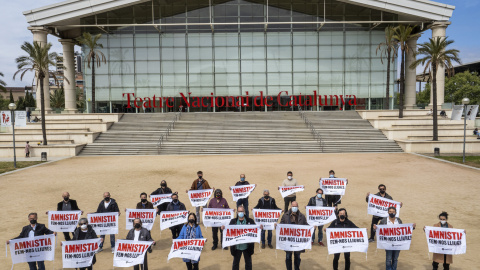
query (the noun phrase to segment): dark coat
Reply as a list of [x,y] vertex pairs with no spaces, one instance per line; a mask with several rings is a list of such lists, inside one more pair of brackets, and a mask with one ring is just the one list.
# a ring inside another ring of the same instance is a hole
[[[388,217],[383,217],[379,224],[380,225],[387,225]],[[403,224],[402,220],[400,218],[396,218],[396,220],[397,220],[399,224]]]
[[[300,211],[300,210],[297,211],[298,217],[298,223],[297,221],[296,225],[308,225],[306,218]],[[291,224],[290,220],[291,210],[291,209],[285,213],[283,215],[280,223],[283,224]]]
[[[308,203],[307,206],[316,206],[316,196],[310,198]],[[327,201],[323,198],[320,199],[323,201],[323,204],[325,208],[327,205]]]
[[[168,194],[173,194],[172,190],[168,187],[167,187],[164,189],[163,189],[160,187],[150,194],[151,195]],[[157,206],[157,214],[158,216],[161,212],[166,210],[168,204],[167,203],[163,203],[163,204]]]
[[342,222],[338,219],[334,220],[330,225],[328,228],[359,228],[354,223],[347,218],[344,222]]
[[110,203],[106,209],[104,203],[105,201],[103,200],[100,202],[98,207],[96,213],[103,213],[112,212],[116,212],[120,213],[120,211],[118,205],[115,200],[116,199],[111,198],[110,201]]
[[277,210],[281,210],[276,204],[276,202],[274,198],[272,197],[270,197],[269,202],[266,201],[264,197],[263,197],[259,199],[257,205],[253,208],[256,209],[264,209]]
[[[201,189],[211,189],[211,187],[209,185],[208,181],[206,179],[202,179]],[[197,185],[198,179],[197,179],[195,180],[194,180],[191,186],[190,190],[197,190]]]
[[[169,203],[168,204],[166,210],[167,211],[175,211],[174,209],[173,202]],[[181,202],[179,201],[180,210],[186,210],[186,209],[185,205]]]
[[154,209],[153,204],[151,202],[147,202],[145,206],[145,208],[143,208],[142,203],[143,202],[138,202],[140,203],[137,203],[136,209]]
[[[138,241],[154,241],[151,236],[150,231],[142,227],[140,231],[140,235],[139,236]],[[128,232],[126,239],[127,240],[134,240],[135,235],[134,231],[136,230],[133,228]]]
[[[34,236],[38,236],[45,235],[53,234],[54,232],[50,230],[43,224],[37,223],[35,228],[34,235]],[[31,225],[28,225],[23,227],[21,233],[16,237],[13,239],[25,238],[29,237],[29,234],[32,229]]]
[[[69,201],[71,205],[71,210],[74,211],[79,211],[80,209],[78,207],[76,200],[74,200],[70,199]],[[57,204],[57,211],[62,211],[62,206],[63,208],[64,201],[62,201]]]
[[[85,238],[85,240],[89,239],[93,239],[98,238],[94,230],[91,225],[87,225],[87,230]],[[72,239],[73,241],[78,240],[80,232],[81,229],[77,227],[73,233],[73,237]],[[96,256],[95,254],[92,261],[92,265],[94,265],[96,262]]]
[[[251,255],[255,254],[254,253],[254,243],[248,243],[247,249],[246,251]],[[255,225],[255,224],[254,220],[247,217],[245,217],[246,221],[246,224],[244,225]],[[230,220],[229,226],[230,225],[237,225],[238,217]],[[230,247],[230,251],[232,256],[234,256],[236,251],[236,247],[235,245]]]

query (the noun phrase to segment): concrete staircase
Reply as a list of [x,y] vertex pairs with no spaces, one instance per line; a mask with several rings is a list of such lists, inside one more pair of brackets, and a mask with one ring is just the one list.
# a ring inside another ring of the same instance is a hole
[[114,123],[108,131],[101,134],[94,142],[84,147],[80,155],[166,155],[237,154],[301,153],[342,152],[400,152],[401,148],[394,142],[389,140],[378,130],[374,129],[368,121],[364,120],[355,112],[308,112],[307,117],[313,123],[324,139],[323,149],[313,137],[310,131],[297,112],[248,112],[240,113],[230,112],[220,113],[183,113],[167,140],[158,151],[157,146],[158,139],[173,118],[173,113],[161,114],[125,114],[119,122]]

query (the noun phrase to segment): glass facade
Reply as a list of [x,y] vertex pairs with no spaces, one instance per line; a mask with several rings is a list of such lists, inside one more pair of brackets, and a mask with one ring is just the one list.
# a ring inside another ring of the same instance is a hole
[[[127,98],[123,93],[135,93],[135,97],[174,97],[173,102],[176,110],[182,103],[181,94],[202,97],[251,96],[277,96],[281,92],[282,96],[293,95],[325,95],[354,95],[357,100],[357,109],[373,109],[381,106],[385,97],[386,75],[386,61],[382,62],[376,52],[378,44],[384,41],[384,30],[379,27],[375,28],[367,22],[379,17],[396,19],[395,15],[333,1],[270,1],[268,6],[262,1],[222,1],[212,0],[212,7],[208,1],[155,1],[98,15],[96,20],[111,24],[125,24],[125,27],[113,27],[98,40],[104,47],[100,50],[107,57],[107,62],[96,69],[96,101],[100,111],[108,112],[135,111],[125,109]],[[87,101],[91,101],[91,69],[85,68],[85,86]],[[304,22],[333,21],[355,21],[356,23],[327,24],[309,24]],[[392,93],[396,76],[396,64],[392,64],[390,89]],[[134,23],[157,23],[161,27],[145,26],[128,26]],[[90,23],[93,18],[83,18],[84,23]],[[318,110],[316,106],[306,106],[305,109]],[[280,106],[274,106],[268,110],[281,110]],[[191,108],[190,111],[207,110],[203,108]],[[92,28],[83,31],[99,31]],[[252,107],[248,110],[264,110]],[[159,108],[154,111],[168,111]]]

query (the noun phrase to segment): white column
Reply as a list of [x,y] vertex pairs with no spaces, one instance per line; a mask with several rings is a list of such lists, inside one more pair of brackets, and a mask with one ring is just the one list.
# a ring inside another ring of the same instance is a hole
[[59,41],[63,46],[63,63],[66,69],[63,72],[66,80],[64,80],[65,102],[65,108],[64,113],[74,113],[77,111],[76,104],[76,87],[75,76],[74,49],[75,41],[71,39],[59,39]]
[[[33,42],[38,42],[43,46],[47,44],[47,36],[50,32],[47,28],[41,27],[27,27],[33,34]],[[44,89],[44,99],[45,113],[51,113],[50,102],[50,97],[49,78],[49,74],[45,74],[44,83],[43,81]],[[41,103],[40,91],[41,93],[40,85],[37,79],[35,79],[36,89],[36,112],[41,110]]]
[[[437,88],[437,108],[441,110],[441,106],[444,102],[445,80],[445,67],[438,67],[436,76]],[[434,22],[431,27],[432,31],[432,38],[439,37],[446,38],[446,28],[452,23],[449,21],[442,21],[440,22]],[[433,107],[433,82],[430,82],[431,86],[431,90],[430,101],[429,107]]]
[[416,102],[416,69],[410,69],[410,65],[416,60],[414,53],[417,49],[417,43],[418,37],[408,39],[407,43],[409,51],[406,53],[405,82],[405,109],[417,109]]

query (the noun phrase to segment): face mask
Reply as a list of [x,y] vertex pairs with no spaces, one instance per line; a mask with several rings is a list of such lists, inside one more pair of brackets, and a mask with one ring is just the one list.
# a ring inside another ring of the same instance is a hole
[[35,220],[30,220],[30,224],[34,225],[35,224],[38,222]]
[[394,213],[389,213],[389,216],[390,218],[394,218],[396,214]]
[[87,228],[87,226],[88,225],[85,224],[81,225],[81,229],[84,230],[88,229]]
[[173,199],[173,202],[176,203],[178,202],[178,199]]
[[385,190],[381,190],[380,192],[381,194],[385,194],[386,191]]
[[319,199],[323,197],[321,196],[324,194],[317,194],[317,196]]
[[298,207],[292,207],[292,212],[296,213],[298,211]]
[[166,184],[163,184],[162,182],[161,187],[166,187]]
[[269,198],[269,195],[264,195],[264,198],[267,199]]
[[239,218],[243,218],[244,217],[244,213],[243,212],[239,212],[238,215]]
[[443,225],[447,223],[447,221],[445,220],[440,220],[441,224]]
[[134,228],[138,229],[141,228],[141,224],[140,223],[136,223],[134,226]]
[[199,179],[202,179],[203,176],[198,176]]
[[189,221],[190,224],[194,224],[195,222],[195,220],[191,219]]
[[242,182],[245,181],[245,178],[240,178],[240,179]]
[[216,198],[221,198],[223,196],[220,194],[216,194]]
[[105,197],[105,201],[107,202],[110,201],[110,197]]
[[334,178],[334,175],[332,174],[328,176],[331,178]]
[[344,220],[345,219],[345,215],[339,215],[339,219],[342,220]]
[[69,199],[69,197],[64,197],[64,201],[68,201]]
[[142,204],[143,203],[147,202],[147,199],[141,199]]
[[288,176],[286,177],[290,180],[292,180],[292,176]]

